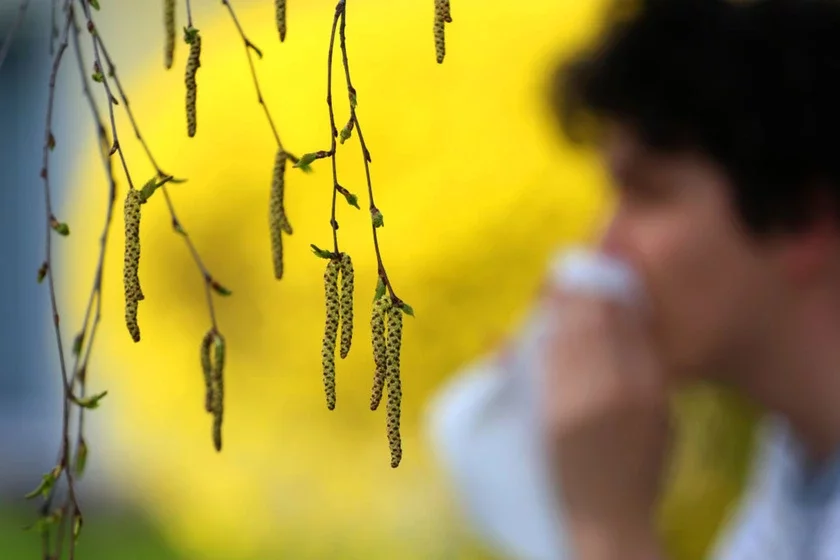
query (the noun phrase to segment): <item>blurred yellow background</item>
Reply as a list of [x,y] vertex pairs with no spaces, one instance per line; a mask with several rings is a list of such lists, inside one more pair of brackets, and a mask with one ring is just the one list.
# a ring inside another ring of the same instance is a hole
[[[272,275],[267,216],[275,143],[256,99],[242,43],[223,5],[195,11],[204,46],[198,80],[198,131],[195,139],[186,138],[183,74],[187,46],[179,41],[174,69],[164,71],[162,32],[112,22],[102,33],[119,48],[142,46],[142,66],[119,67],[145,138],[164,170],[190,181],[169,187],[179,216],[211,271],[234,295],[216,300],[219,325],[228,342],[224,451],[213,452],[197,348],[209,322],[200,276],[182,240],[172,231],[163,198],[158,194],[143,208],[141,280],[146,298],[140,305],[141,344],[133,344],[122,320],[122,205],[126,184],[118,170],[119,201],[107,263],[103,323],[91,373],[92,389],[111,391],[92,421],[104,427],[92,450],[107,467],[114,491],[128,494],[188,557],[232,560],[256,558],[492,558],[492,552],[470,538],[422,436],[424,404],[440,383],[515,327],[540,281],[544,260],[557,245],[590,239],[609,202],[604,175],[594,155],[569,147],[558,135],[544,95],[550,68],[595,31],[603,2],[452,0],[453,23],[447,26],[447,57],[443,66],[435,63],[432,34],[433,0],[348,1],[347,40],[361,123],[372,155],[372,181],[387,226],[379,232],[382,255],[397,293],[414,307],[417,317],[405,322],[403,346],[403,465],[390,469],[383,411],[367,410],[373,365],[366,323],[377,272],[367,212],[339,204],[340,244],[355,260],[358,322],[349,358],[338,363],[338,406],[326,411],[319,365],[323,318],[323,261],[312,256],[309,243],[330,247],[330,163],[317,161],[311,175],[288,170],[285,203],[295,234],[286,240],[286,277],[278,283]],[[330,148],[326,102],[326,56],[335,0],[289,1],[287,42],[278,42],[271,1],[233,2],[247,35],[265,54],[256,64],[263,92],[287,149],[296,154]],[[664,527],[676,559],[700,558],[728,502],[739,489],[751,419],[740,404],[705,391],[686,395],[678,404],[684,427],[675,482],[664,507]],[[74,286],[62,297],[76,304],[69,316],[81,316],[105,205],[102,173],[91,135],[75,174],[78,190],[72,216]],[[340,182],[367,203],[360,150],[355,136],[338,151]],[[134,181],[141,184],[154,174],[121,111],[118,124]],[[348,118],[341,72],[334,87],[339,127]],[[723,426],[710,436],[709,417]],[[103,12],[118,10],[116,3],[103,3]],[[163,10],[155,2],[143,10]]]

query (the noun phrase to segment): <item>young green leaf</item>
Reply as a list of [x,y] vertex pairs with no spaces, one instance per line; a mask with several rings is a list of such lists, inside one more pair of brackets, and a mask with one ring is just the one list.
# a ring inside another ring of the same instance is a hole
[[49,268],[48,263],[44,262],[39,268],[37,276],[37,281],[39,284],[42,283],[46,276]]
[[51,216],[49,220],[49,224],[52,229],[61,235],[65,236],[69,234],[69,228],[67,224],[59,221],[55,216]]
[[84,332],[80,332],[75,336],[73,344],[73,355],[78,356],[81,352],[82,347],[84,339]]
[[373,224],[375,228],[384,227],[384,218],[381,212],[376,207],[371,211]]
[[374,298],[374,302],[380,299],[385,295],[386,289],[385,283],[381,277],[379,277],[376,289]]
[[79,513],[78,509],[74,515],[73,524],[73,535],[74,541],[77,541],[80,535],[83,524],[83,518],[80,512]]
[[319,155],[324,152],[315,152],[313,153],[307,153],[303,154],[300,158],[294,165],[294,167],[299,168],[304,168],[308,167],[316,160],[326,156]]
[[358,198],[356,195],[349,192],[345,192],[347,193],[343,193],[348,204],[358,209],[360,209],[358,202]]
[[218,294],[224,296],[228,296],[233,295],[231,291],[216,281],[214,279],[211,283],[211,288]]
[[80,438],[76,452],[74,463],[74,470],[76,477],[81,477],[84,472],[88,455],[88,447],[84,438]]
[[63,471],[63,467],[57,466],[49,473],[42,475],[42,479],[38,487],[34,490],[25,495],[25,499],[31,499],[39,496],[47,497],[55,483]]
[[333,256],[331,252],[321,249],[314,244],[310,244],[314,254],[320,258],[327,259],[331,259]]
[[99,401],[107,395],[109,391],[104,391],[96,395],[79,399],[76,400],[76,404],[84,408],[89,409],[96,409],[99,405]]
[[414,311],[412,307],[408,304],[404,302],[401,302],[401,307],[404,312],[408,315],[414,317]]
[[355,121],[352,117],[350,119],[340,132],[340,143],[342,144],[351,137],[352,131],[354,127]]

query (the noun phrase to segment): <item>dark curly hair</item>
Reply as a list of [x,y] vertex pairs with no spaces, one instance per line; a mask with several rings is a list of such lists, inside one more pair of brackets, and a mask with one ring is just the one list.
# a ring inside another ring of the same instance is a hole
[[827,210],[840,220],[840,3],[836,0],[641,0],[619,0],[609,12],[607,29],[594,47],[561,66],[553,81],[552,103],[568,137],[579,142],[594,142],[606,119],[630,124],[648,146],[661,151],[699,150],[724,168],[731,181],[733,200],[745,226],[756,235],[801,230]]

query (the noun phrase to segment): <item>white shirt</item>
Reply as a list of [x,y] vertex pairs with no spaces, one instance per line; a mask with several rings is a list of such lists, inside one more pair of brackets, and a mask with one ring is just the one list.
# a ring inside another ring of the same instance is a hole
[[711,557],[715,560],[840,560],[840,451],[823,466],[815,468],[807,462],[801,447],[784,421],[776,418],[768,420],[762,428],[760,448],[750,482],[742,502]]

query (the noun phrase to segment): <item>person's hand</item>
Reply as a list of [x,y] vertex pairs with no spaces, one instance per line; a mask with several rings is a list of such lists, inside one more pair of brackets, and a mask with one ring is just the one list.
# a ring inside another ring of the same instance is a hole
[[569,533],[580,560],[652,560],[660,557],[653,519],[662,479],[669,432],[667,400],[663,373],[643,318],[638,310],[588,296],[556,293],[549,295],[548,303],[559,318],[557,329],[547,340],[546,383],[542,410],[559,484]]

